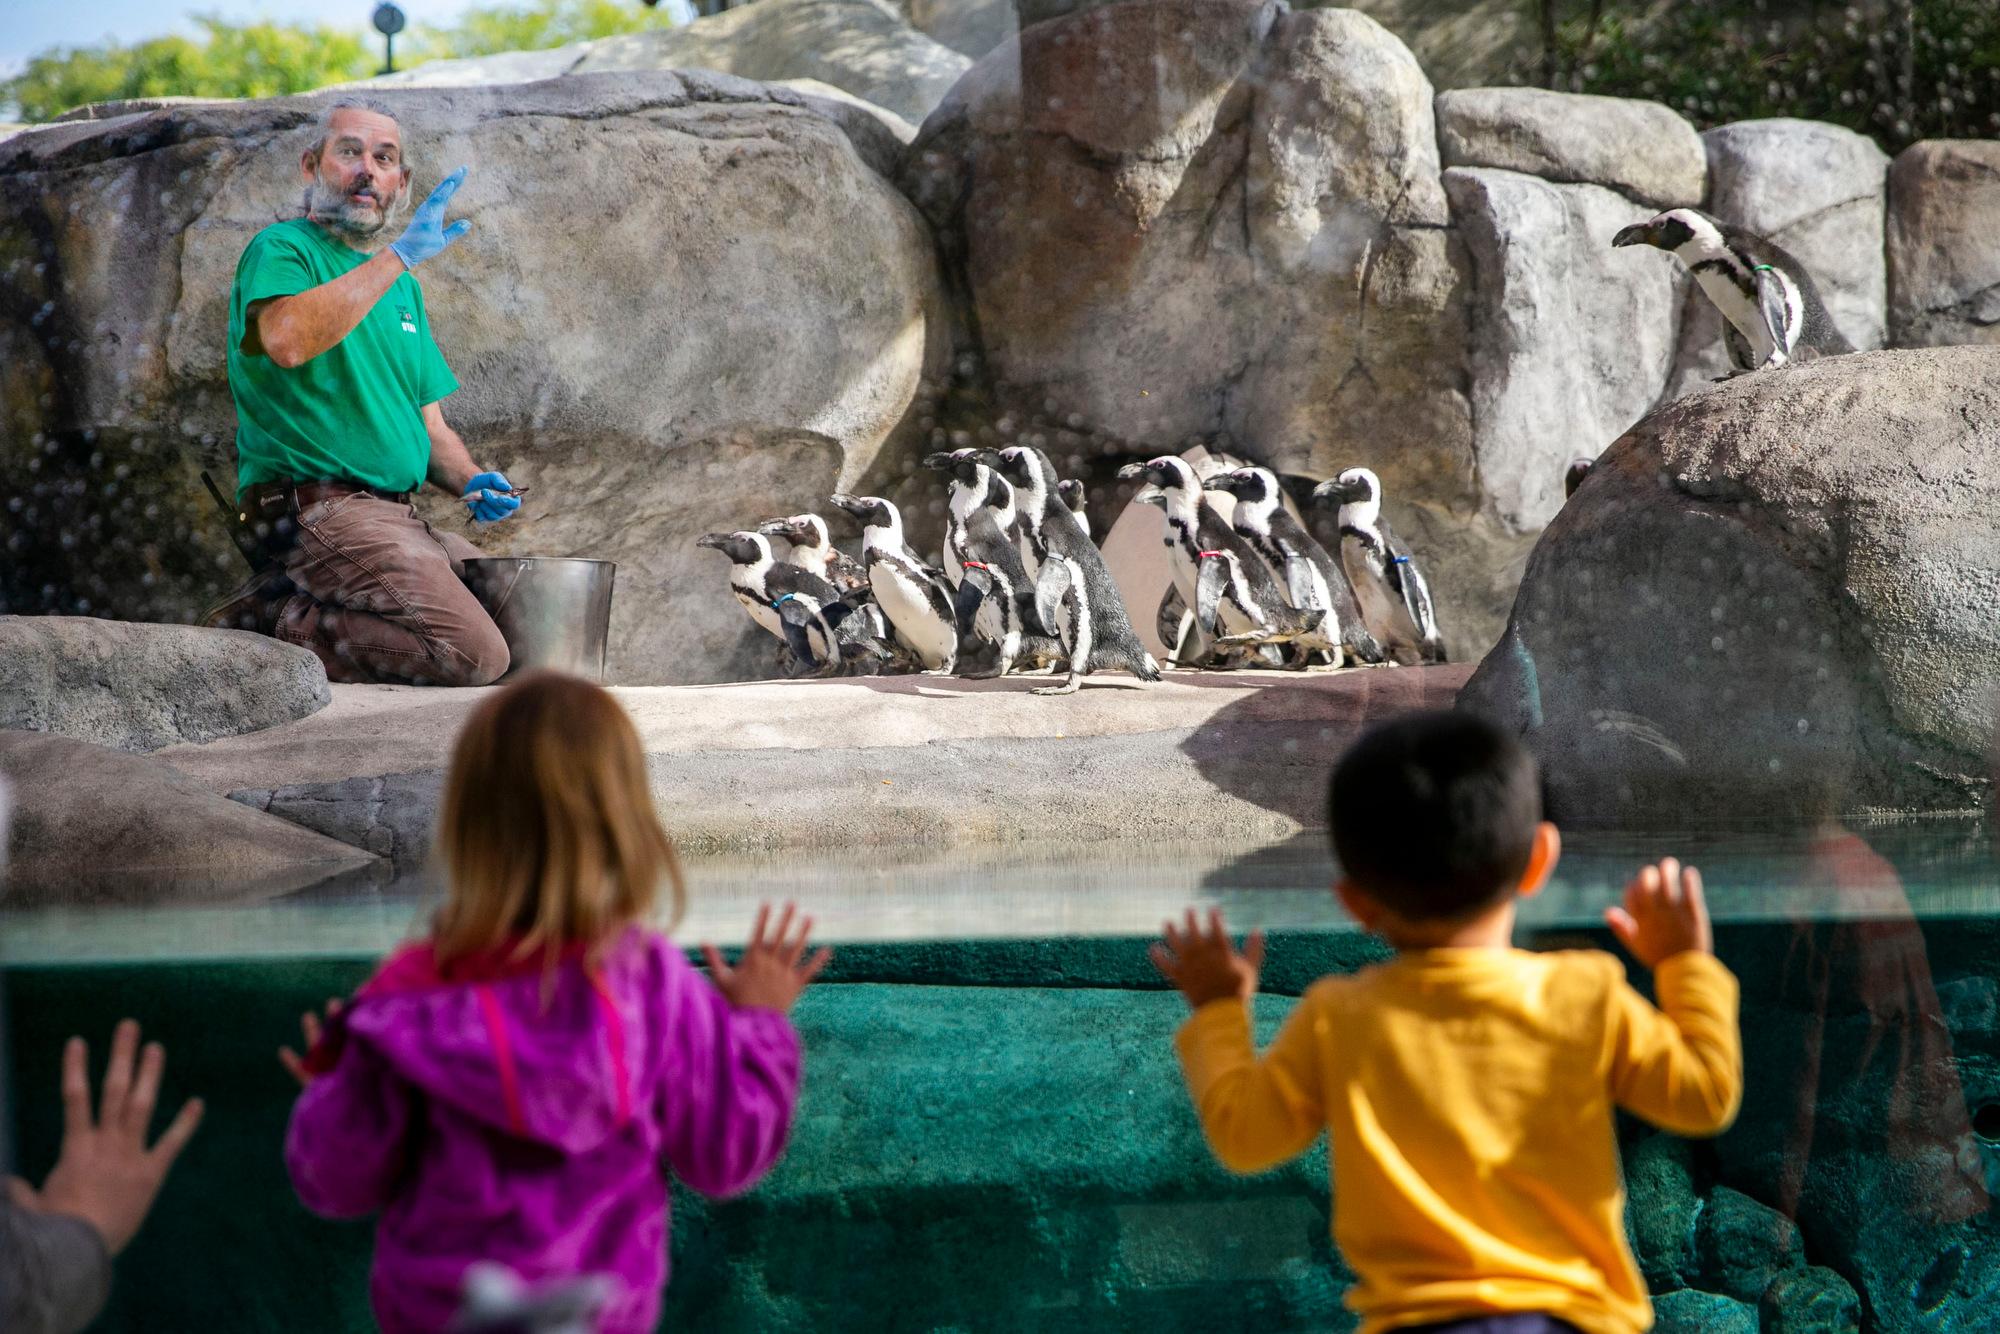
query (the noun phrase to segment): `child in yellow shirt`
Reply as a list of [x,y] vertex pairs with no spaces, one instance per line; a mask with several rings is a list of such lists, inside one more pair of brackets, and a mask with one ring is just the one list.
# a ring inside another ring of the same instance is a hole
[[1619,1106],[1675,1134],[1715,1135],[1734,1120],[1742,1086],[1736,979],[1716,960],[1698,872],[1669,858],[1641,870],[1605,919],[1618,940],[1655,975],[1658,1010],[1629,986],[1617,958],[1595,950],[1532,954],[1511,946],[1517,901],[1542,887],[1559,857],[1558,831],[1542,818],[1537,766],[1520,742],[1468,714],[1417,714],[1369,732],[1334,770],[1328,821],[1343,874],[1334,889],[1347,911],[1398,950],[1392,961],[1310,987],[1261,1059],[1253,1051],[1249,1011],[1264,950],[1260,934],[1233,950],[1218,912],[1168,928],[1152,957],[1195,1010],[1175,1042],[1210,1147],[1232,1171],[1257,1172],[1299,1154],[1327,1131],[1334,1188],[1333,1237],[1358,1278],[1346,1302],[1363,1317],[1360,1334],[1418,1330],[1457,1334],[1635,1334],[1652,1326],[1651,1303],[1626,1242],[1613,1109]]

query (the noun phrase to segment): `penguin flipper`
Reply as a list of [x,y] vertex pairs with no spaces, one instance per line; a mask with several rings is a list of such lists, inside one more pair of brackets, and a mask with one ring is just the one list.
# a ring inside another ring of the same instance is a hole
[[1294,607],[1303,610],[1316,607],[1319,601],[1318,591],[1313,578],[1314,572],[1311,562],[1302,553],[1292,553],[1287,555],[1285,563],[1286,597]]
[[989,571],[978,568],[967,568],[962,571],[963,577],[952,598],[956,627],[961,638],[970,637],[974,632],[975,619],[981,604],[993,592],[994,581]]
[[1226,557],[1216,556],[1201,560],[1199,565],[1194,612],[1196,628],[1205,638],[1216,638],[1217,621],[1222,600],[1229,586],[1231,573],[1226,562]]
[[776,607],[786,641],[795,656],[802,662],[815,669],[822,666],[820,658],[812,650],[808,631],[816,618],[802,601],[795,598],[784,598],[779,601]]
[[1758,265],[1755,270],[1758,308],[1765,327],[1771,339],[1773,352],[1763,365],[1770,366],[1783,365],[1789,358],[1789,342],[1786,332],[1790,319],[1790,305],[1787,285],[1777,270],[1767,265]]
[[1069,650],[1075,627],[1072,622],[1068,634],[1062,633],[1061,609],[1071,590],[1072,578],[1068,563],[1061,560],[1050,560],[1043,563],[1035,580],[1034,595],[1036,613],[1042,627],[1063,641],[1065,652]]

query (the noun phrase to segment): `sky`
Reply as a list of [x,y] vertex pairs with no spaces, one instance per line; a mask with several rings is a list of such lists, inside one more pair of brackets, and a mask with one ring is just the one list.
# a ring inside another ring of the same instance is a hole
[[[50,47],[94,44],[108,37],[127,43],[169,34],[198,35],[192,15],[213,13],[234,21],[278,20],[304,24],[322,23],[364,31],[379,43],[370,23],[376,0],[199,0],[195,3],[163,0],[0,0],[0,79],[18,72],[28,57]],[[447,23],[468,8],[491,4],[493,0],[397,0],[411,25]]]

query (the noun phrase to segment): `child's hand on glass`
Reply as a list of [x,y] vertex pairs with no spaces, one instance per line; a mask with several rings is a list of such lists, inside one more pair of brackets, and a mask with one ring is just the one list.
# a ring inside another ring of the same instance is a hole
[[1164,942],[1154,944],[1148,953],[1156,969],[1180,990],[1195,1010],[1213,1000],[1236,998],[1247,1001],[1254,995],[1264,955],[1264,939],[1261,931],[1251,933],[1241,954],[1230,945],[1220,909],[1211,909],[1205,933],[1194,909],[1188,909],[1182,929],[1170,921],[1163,926]]
[[[287,1047],[280,1047],[278,1055],[281,1064],[303,1088],[309,1085],[315,1075],[306,1067],[305,1060],[320,1043],[324,1030],[320,1018],[310,1011],[300,1016],[305,1057]],[[339,999],[328,999],[325,1008],[326,1021],[330,1023],[343,1007]]]
[[755,1008],[787,1013],[807,984],[821,971],[832,955],[824,946],[807,959],[804,955],[813,921],[810,917],[799,918],[796,936],[789,936],[795,914],[794,904],[786,902],[774,929],[769,929],[770,904],[761,905],[750,938],[733,968],[712,944],[701,945],[714,984],[734,1008]]
[[1608,926],[1624,947],[1648,969],[1653,969],[1666,959],[1689,950],[1713,954],[1712,933],[1699,871],[1691,866],[1684,868],[1672,857],[1642,868],[1626,888],[1624,905],[1609,907],[1604,914]]

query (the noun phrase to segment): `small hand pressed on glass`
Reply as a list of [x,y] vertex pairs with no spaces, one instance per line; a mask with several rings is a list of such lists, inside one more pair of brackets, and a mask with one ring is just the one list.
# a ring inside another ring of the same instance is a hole
[[1701,874],[1692,865],[1684,868],[1676,858],[1669,857],[1641,869],[1626,888],[1623,905],[1606,908],[1605,922],[1620,942],[1635,958],[1650,970],[1677,954],[1689,951],[1713,954],[1712,928],[1705,903]]
[[796,909],[787,901],[774,928],[770,925],[771,906],[767,903],[760,906],[749,941],[733,966],[725,962],[717,947],[705,942],[701,946],[714,985],[734,1007],[766,1009],[787,1013],[805,987],[822,970],[831,957],[831,950],[822,946],[807,959],[805,952],[813,920],[809,915],[798,918],[796,935],[791,935]]
[[1195,909],[1189,908],[1180,929],[1170,920],[1163,925],[1164,942],[1153,944],[1148,954],[1156,969],[1179,989],[1195,1010],[1212,1001],[1232,998],[1247,1001],[1255,994],[1266,947],[1262,931],[1251,932],[1241,953],[1231,946],[1220,909],[1210,909],[1205,928]]
[[[309,1084],[315,1076],[305,1065],[305,1057],[288,1047],[280,1047],[278,1055],[279,1062],[303,1088]],[[322,1020],[310,1011],[300,1016],[304,1051],[308,1057],[319,1044],[324,1032]],[[324,1006],[326,1023],[331,1023],[344,1006],[338,998],[329,998]]]

